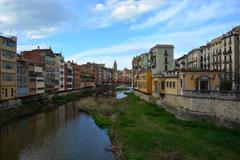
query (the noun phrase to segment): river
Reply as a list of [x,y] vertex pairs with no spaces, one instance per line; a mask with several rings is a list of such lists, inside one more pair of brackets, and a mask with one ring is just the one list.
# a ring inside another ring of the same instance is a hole
[[[98,127],[91,116],[84,113],[79,112],[76,106],[76,102],[72,102],[65,105],[60,106],[49,112],[33,115],[29,117],[15,120],[7,124],[0,128],[0,160],[76,160],[113,160],[113,154],[105,149],[109,148],[111,144],[107,130]],[[104,98],[123,98],[125,95],[121,92],[114,93],[111,93],[111,96],[104,96]]]

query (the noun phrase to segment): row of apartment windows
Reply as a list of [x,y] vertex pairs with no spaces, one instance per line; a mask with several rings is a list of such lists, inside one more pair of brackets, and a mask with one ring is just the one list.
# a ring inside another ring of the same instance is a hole
[[166,87],[171,88],[175,88],[175,82],[166,82]]
[[37,82],[45,82],[45,80],[43,79],[37,79]]
[[28,87],[17,87],[17,94],[22,96],[27,95],[29,91]]
[[15,63],[14,62],[2,61],[2,68],[5,69],[15,69]]
[[45,59],[46,62],[55,63],[55,57],[50,56],[46,56]]
[[28,73],[28,69],[26,68],[21,67],[17,67],[17,73],[20,74],[27,74]]
[[6,99],[8,96],[14,97],[12,96],[14,96],[14,92],[17,92],[13,90],[15,89],[13,88],[12,87],[10,91],[9,89],[11,88],[7,89],[9,88],[2,88],[2,92],[1,90],[2,95],[4,95]]
[[14,41],[10,39],[3,39],[3,43],[4,45],[12,47],[16,46],[16,41]]
[[15,74],[13,73],[3,73],[1,74],[2,78],[2,81],[15,81]]
[[42,87],[37,88],[38,91],[44,90],[46,88]]
[[18,83],[28,83],[28,77],[19,77],[17,80]]
[[16,55],[16,53],[11,51],[5,50],[0,50],[0,54],[4,57],[9,58],[14,58]]

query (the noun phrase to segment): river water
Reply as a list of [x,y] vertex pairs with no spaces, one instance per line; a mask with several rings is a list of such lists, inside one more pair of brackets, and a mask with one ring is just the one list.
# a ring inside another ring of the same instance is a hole
[[[31,116],[13,121],[6,125],[0,128],[0,160],[76,160],[112,160],[113,156],[111,152],[104,150],[110,147],[111,143],[108,135],[107,130],[99,128],[95,123],[92,117],[84,113],[79,112],[76,106],[76,102],[72,102],[65,105],[60,106],[52,111]],[[105,96],[105,98],[123,98],[125,95],[121,92],[117,92],[109,96]]]

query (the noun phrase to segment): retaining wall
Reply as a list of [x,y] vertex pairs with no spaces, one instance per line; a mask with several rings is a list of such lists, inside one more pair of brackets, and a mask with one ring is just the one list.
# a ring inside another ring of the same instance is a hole
[[175,95],[167,94],[160,96],[156,94],[152,96],[136,91],[133,92],[142,99],[143,99],[149,102],[154,103],[164,108],[168,111],[172,113],[177,117],[183,119],[195,119],[207,121],[212,122],[218,125],[234,128],[239,128],[240,130],[240,101],[234,100],[230,100],[215,98],[207,98],[188,96]]

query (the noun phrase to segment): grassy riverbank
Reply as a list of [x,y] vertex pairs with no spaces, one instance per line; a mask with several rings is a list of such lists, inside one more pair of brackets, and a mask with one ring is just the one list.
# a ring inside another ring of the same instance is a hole
[[[173,115],[154,105],[140,99],[131,93],[126,98],[118,100],[113,104],[112,116],[113,115],[115,116],[113,125],[109,128],[113,143],[114,144],[122,149],[122,159],[135,159],[142,160],[151,159],[155,160],[164,159],[235,159],[240,159],[240,131],[217,127],[211,124],[197,121],[187,121],[176,119]],[[110,118],[111,116],[105,116],[106,118]]]

